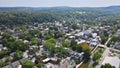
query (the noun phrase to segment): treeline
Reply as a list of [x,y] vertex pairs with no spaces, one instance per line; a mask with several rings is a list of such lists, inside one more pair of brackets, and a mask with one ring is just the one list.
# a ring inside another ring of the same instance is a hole
[[18,25],[27,24],[31,24],[37,22],[38,23],[49,22],[53,22],[57,20],[59,20],[58,16],[55,16],[55,15],[51,13],[37,12],[22,11],[1,11],[0,14],[0,25],[4,24],[5,25]]
[[35,8],[15,7],[13,8],[0,8],[0,25],[2,25],[2,24],[11,26],[14,25],[30,24],[36,23],[35,22],[39,23],[48,22],[60,21],[62,20],[69,21],[73,20],[72,21],[78,20],[82,22],[80,23],[91,24],[97,24],[95,23],[107,24],[112,25],[119,24],[120,18],[120,13],[117,9],[116,12],[111,9],[113,9],[116,7],[111,8],[107,9],[109,8],[82,8],[66,7],[59,7],[43,8]]

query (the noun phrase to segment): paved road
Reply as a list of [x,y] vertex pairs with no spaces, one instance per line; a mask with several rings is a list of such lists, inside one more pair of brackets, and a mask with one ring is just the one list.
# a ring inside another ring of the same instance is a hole
[[111,39],[112,38],[108,38],[108,39],[105,44],[105,47]]
[[96,68],[100,68],[105,57],[109,55],[110,51],[109,48],[106,48],[106,49],[102,55],[98,65],[97,64]]
[[77,65],[76,64],[76,68],[78,68],[82,65],[85,60],[82,61],[82,62]]
[[[108,38],[108,39],[105,44],[106,45],[98,44],[91,53],[92,55],[98,47],[101,47],[106,48],[106,49],[102,55],[101,60],[99,63],[100,64],[96,66],[96,68],[100,68],[101,65],[105,57],[108,56],[109,52],[110,52],[108,47],[106,46],[107,44],[111,39],[112,38]],[[84,61],[84,59],[80,64],[76,65],[76,68],[80,67]]]
[[105,45],[99,45],[100,47],[104,47],[106,49],[102,55],[98,65],[97,64],[96,68],[100,68],[102,64],[102,63],[106,56],[108,56],[110,52],[110,48],[109,48],[106,46],[111,39],[110,37],[106,42]]

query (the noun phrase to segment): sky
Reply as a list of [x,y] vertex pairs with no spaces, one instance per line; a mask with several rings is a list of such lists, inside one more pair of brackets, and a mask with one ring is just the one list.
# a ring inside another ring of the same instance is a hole
[[116,6],[120,5],[120,0],[0,0],[0,7],[50,7],[59,6],[63,6],[78,7],[98,7],[111,6],[118,5]]

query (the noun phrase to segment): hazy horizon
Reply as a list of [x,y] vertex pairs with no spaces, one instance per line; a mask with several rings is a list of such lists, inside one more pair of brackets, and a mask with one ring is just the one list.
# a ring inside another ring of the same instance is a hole
[[65,1],[61,0],[59,1],[55,0],[49,1],[51,0],[43,0],[45,1],[37,0],[38,1],[32,0],[0,0],[0,7],[52,7],[61,6],[76,7],[103,7],[112,6],[116,6],[120,5],[120,0],[85,0],[83,1],[77,0],[71,1],[73,0]]

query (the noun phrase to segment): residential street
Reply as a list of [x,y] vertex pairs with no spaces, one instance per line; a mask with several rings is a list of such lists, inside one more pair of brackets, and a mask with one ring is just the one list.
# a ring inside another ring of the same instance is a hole
[[96,66],[96,68],[100,68],[101,65],[105,57],[108,56],[109,52],[110,52],[109,49],[110,48],[106,48],[106,49],[102,55],[102,56],[99,62],[99,65]]

